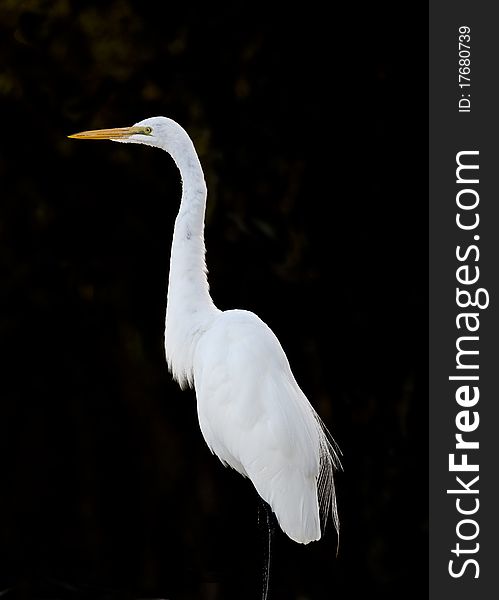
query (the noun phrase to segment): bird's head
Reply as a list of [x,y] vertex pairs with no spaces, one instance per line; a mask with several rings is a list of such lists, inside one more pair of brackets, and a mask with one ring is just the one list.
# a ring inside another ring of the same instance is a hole
[[172,153],[172,149],[181,146],[183,141],[190,140],[184,129],[173,120],[165,117],[152,117],[143,120],[129,127],[114,128],[85,131],[68,136],[68,138],[101,140],[103,139],[126,143],[132,143],[143,144],[162,148],[168,152]]

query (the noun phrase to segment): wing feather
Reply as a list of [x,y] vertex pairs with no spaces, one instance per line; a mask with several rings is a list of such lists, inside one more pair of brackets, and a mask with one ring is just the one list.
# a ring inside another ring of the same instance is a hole
[[275,335],[255,314],[245,311],[228,311],[223,313],[202,337],[195,352],[194,363],[194,375],[200,427],[208,446],[222,461],[250,479],[260,495],[273,508],[282,529],[295,541],[305,543],[321,538],[320,514],[326,517],[331,510],[336,529],[338,525],[332,468],[339,466],[338,456],[320,419],[295,381],[285,354]]

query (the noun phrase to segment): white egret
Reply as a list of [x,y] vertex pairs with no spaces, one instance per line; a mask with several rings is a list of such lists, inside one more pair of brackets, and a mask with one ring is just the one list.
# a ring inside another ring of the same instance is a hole
[[324,525],[330,512],[337,530],[339,525],[332,471],[341,465],[327,430],[295,380],[284,352],[277,338],[265,323],[253,313],[243,310],[221,311],[215,306],[209,293],[205,260],[204,222],[207,191],[202,168],[192,141],[183,128],[170,118],[156,117],[143,120],[131,127],[86,131],[68,137],[83,139],[101,139],[142,144],[160,148],[170,154],[179,169],[182,181],[182,196],[173,234],[166,315],[165,340],[166,358],[171,372],[182,388],[193,385],[196,393],[199,424],[208,447],[220,460],[251,480],[259,495],[270,505],[283,531],[294,541],[305,544],[321,538],[321,518]]

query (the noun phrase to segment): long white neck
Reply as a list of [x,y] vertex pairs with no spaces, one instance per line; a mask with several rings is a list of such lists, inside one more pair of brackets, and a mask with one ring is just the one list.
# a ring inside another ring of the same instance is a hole
[[190,139],[186,136],[180,140],[174,152],[168,149],[180,172],[182,180],[182,195],[180,207],[175,223],[171,253],[165,332],[165,346],[167,362],[174,377],[182,387],[193,384],[193,355],[199,338],[219,312],[214,305],[209,292],[205,259],[204,222],[207,191],[203,173],[197,154]]

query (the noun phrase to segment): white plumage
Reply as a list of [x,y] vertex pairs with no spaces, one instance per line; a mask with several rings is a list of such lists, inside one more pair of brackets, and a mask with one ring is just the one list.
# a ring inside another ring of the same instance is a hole
[[253,313],[240,310],[221,312],[200,339],[194,355],[194,375],[200,427],[208,446],[223,462],[250,478],[261,497],[267,501],[276,515],[282,529],[295,541],[305,543],[321,538],[317,484],[322,459],[326,475],[332,467],[328,444],[321,426],[312,408],[293,377],[285,354],[273,332]]
[[162,148],[170,154],[179,168],[183,184],[180,208],[175,224],[172,244],[165,331],[165,348],[169,369],[181,386],[195,386],[199,423],[206,443],[222,462],[250,479],[261,497],[271,506],[283,531],[293,540],[305,544],[321,538],[321,510],[324,522],[330,512],[339,531],[332,469],[339,466],[339,460],[320,419],[295,381],[286,356],[277,338],[265,323],[254,314],[243,310],[219,311],[210,297],[205,264],[204,223],[206,188],[203,172],[196,151],[187,133],[173,120],[156,116],[128,128],[84,132],[71,137],[140,143]]

